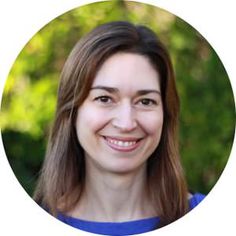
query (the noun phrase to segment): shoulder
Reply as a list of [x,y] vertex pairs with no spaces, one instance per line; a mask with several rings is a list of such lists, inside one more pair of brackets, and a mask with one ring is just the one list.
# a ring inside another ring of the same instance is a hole
[[193,193],[195,194],[191,194],[191,196],[189,198],[189,203],[190,209],[192,209],[198,205],[206,196],[206,195],[199,193]]

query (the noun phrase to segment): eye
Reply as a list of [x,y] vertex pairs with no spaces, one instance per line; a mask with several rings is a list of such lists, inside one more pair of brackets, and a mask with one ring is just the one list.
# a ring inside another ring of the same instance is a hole
[[100,97],[96,97],[94,100],[104,104],[108,104],[112,103],[112,98],[108,96],[98,96]]
[[157,102],[155,100],[147,98],[144,98],[142,99],[138,102],[142,105],[146,106],[150,106],[157,105]]

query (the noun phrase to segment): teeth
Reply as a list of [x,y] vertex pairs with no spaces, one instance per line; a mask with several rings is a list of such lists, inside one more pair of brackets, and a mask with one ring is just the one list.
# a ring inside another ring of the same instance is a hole
[[109,142],[118,146],[124,147],[128,147],[133,145],[137,142],[135,141],[119,141],[111,139],[108,139],[108,143]]

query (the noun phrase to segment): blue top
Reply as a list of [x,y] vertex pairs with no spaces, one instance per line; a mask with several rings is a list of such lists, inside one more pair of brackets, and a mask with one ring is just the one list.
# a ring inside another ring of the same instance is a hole
[[[145,219],[123,222],[98,222],[83,220],[76,218],[64,215],[61,213],[58,214],[58,219],[67,224],[74,227],[84,231],[97,234],[110,235],[118,236],[125,235],[130,235],[139,234],[147,232],[154,230],[158,228],[160,222],[160,218],[158,217],[154,217]],[[189,201],[189,206],[191,211],[194,207],[195,207],[203,200],[205,196],[199,193],[195,193]]]

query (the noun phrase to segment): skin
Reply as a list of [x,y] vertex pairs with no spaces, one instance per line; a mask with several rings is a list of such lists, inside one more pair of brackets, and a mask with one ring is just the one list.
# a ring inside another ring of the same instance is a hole
[[85,189],[79,202],[75,208],[69,214],[72,216],[86,220],[115,222],[141,219],[155,216],[158,214],[153,211],[146,189],[147,184],[146,179],[146,168],[147,160],[159,144],[163,123],[163,111],[160,88],[160,80],[158,72],[155,70],[146,57],[137,54],[125,53],[118,53],[107,59],[98,72],[94,80],[88,96],[79,108],[76,123],[76,128],[78,140],[85,151],[86,171],[86,180]]

